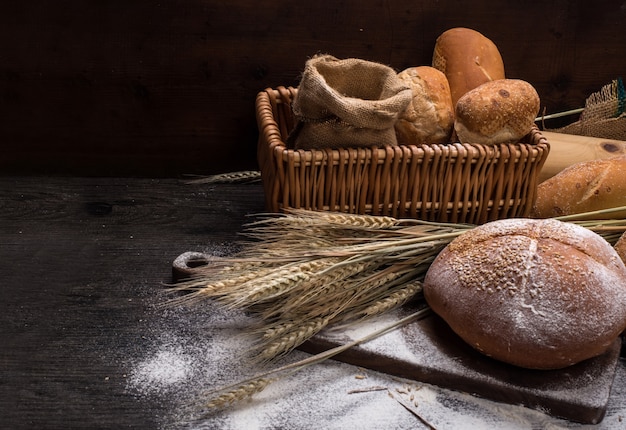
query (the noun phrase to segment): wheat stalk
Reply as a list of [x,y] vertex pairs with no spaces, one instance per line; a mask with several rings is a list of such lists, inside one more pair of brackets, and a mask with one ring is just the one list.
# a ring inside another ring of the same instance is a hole
[[275,381],[275,379],[261,378],[247,381],[242,383],[235,388],[227,391],[211,399],[206,406],[209,408],[221,408],[246,399],[257,393],[262,391],[271,383]]
[[426,307],[374,331],[363,337],[314,355],[299,361],[261,373],[237,383],[202,393],[200,398],[209,400],[201,403],[210,410],[216,410],[248,398],[260,392],[273,382],[294,374],[312,365],[318,364],[347,350],[365,343],[384,335],[398,328],[406,325],[425,317],[431,312],[430,308]]
[[299,225],[308,227],[315,226],[326,228],[340,226],[346,228],[353,227],[363,229],[387,229],[398,225],[401,221],[395,218],[387,216],[381,216],[330,212],[303,210],[305,209],[287,209],[283,216],[274,214],[270,214],[270,218],[261,220],[251,224],[249,226],[257,227],[265,225],[272,227],[276,225],[287,224],[291,226]]
[[261,180],[261,171],[251,171],[246,171],[230,172],[207,176],[201,176],[187,181],[186,183],[195,185],[204,184],[214,184],[252,182],[256,182]]
[[294,291],[294,295],[288,297],[285,301],[280,304],[281,313],[286,313],[293,309],[304,308],[308,302],[319,303],[320,296],[327,298],[326,302],[332,305],[332,298],[337,294],[341,294],[347,290],[348,280],[376,266],[370,262],[356,262],[349,264],[338,263],[313,277],[310,283],[301,285],[298,291]]
[[227,296],[230,292],[235,291],[238,287],[258,278],[261,274],[274,272],[270,267],[267,270],[258,272],[253,271],[245,272],[233,277],[209,282],[205,279],[200,279],[192,281],[182,282],[172,288],[173,290],[184,291],[192,291],[191,293],[178,297],[169,301],[169,305],[173,305],[194,302],[204,298],[216,298],[222,296]]
[[[327,326],[332,317],[319,317],[304,323],[290,325],[286,331],[277,339],[264,346],[257,358],[262,361],[269,361],[286,354],[300,345],[305,341],[311,338]],[[296,328],[295,331],[290,329]]]
[[223,298],[223,301],[231,307],[238,308],[244,308],[252,306],[260,302],[281,296],[288,293],[302,283],[310,279],[311,274],[332,264],[332,260],[325,259],[299,262],[288,264],[264,276],[254,278],[242,284],[230,295]]
[[398,287],[388,292],[385,296],[369,305],[364,309],[355,313],[357,318],[367,318],[385,313],[402,306],[412,298],[422,291],[422,281],[414,280],[408,283],[399,285]]

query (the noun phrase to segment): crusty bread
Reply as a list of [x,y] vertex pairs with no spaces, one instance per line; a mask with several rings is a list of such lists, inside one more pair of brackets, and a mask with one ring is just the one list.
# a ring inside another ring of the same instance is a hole
[[534,87],[528,82],[517,79],[502,79],[485,83],[469,91],[457,101],[455,113],[455,130],[460,143],[472,143],[490,145],[517,142],[530,132],[540,107],[540,102],[538,94]]
[[[566,168],[554,176],[539,184],[537,188],[537,195],[532,214],[535,218],[545,218],[626,206],[626,154],[615,157],[580,162]],[[626,210],[602,215],[595,215],[591,218],[600,219],[622,218],[626,217]]]
[[439,254],[427,272],[424,283],[425,298],[433,311],[443,318],[458,335],[477,350],[495,359],[526,368],[541,369],[563,368],[604,353],[626,327],[626,267],[611,245],[600,236],[581,226],[556,220],[506,219],[485,224],[473,229],[454,240]]
[[406,69],[398,74],[399,79],[412,89],[412,101],[407,108],[400,116],[395,125],[398,143],[403,144],[449,143],[454,123],[454,111],[448,82],[444,74],[435,68],[428,66],[419,66]]
[[497,47],[492,41],[476,30],[460,27],[447,30],[438,37],[435,44],[432,62],[432,66],[443,72],[446,76],[450,85],[453,107],[460,97],[470,90],[486,82],[505,78],[504,64],[500,53]]

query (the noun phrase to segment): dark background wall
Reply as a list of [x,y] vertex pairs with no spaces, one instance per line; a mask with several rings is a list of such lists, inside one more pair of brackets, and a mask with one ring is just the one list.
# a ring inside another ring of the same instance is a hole
[[581,107],[587,95],[626,72],[626,1],[601,2],[552,0],[489,1],[478,0],[407,1],[335,0],[305,1],[283,0],[154,0],[24,0],[0,4],[0,171],[4,174],[171,176],[214,173],[256,168],[256,128],[254,102],[257,92],[267,87],[296,84],[307,57],[319,52],[383,62],[399,70],[410,66],[430,64],[435,38],[449,27],[462,26],[474,28],[492,39],[501,49],[508,77],[522,78],[536,86],[547,113]]

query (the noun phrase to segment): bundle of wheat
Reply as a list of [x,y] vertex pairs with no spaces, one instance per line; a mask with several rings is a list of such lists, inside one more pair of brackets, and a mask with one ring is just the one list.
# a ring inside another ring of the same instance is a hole
[[[248,311],[258,322],[248,331],[257,341],[252,356],[264,364],[286,354],[326,328],[341,326],[376,316],[401,306],[420,295],[423,279],[431,263],[443,248],[456,237],[471,229],[474,225],[427,222],[413,219],[401,220],[389,217],[297,210],[282,214],[265,215],[248,225],[244,234],[247,238],[241,251],[230,257],[216,257],[195,271],[195,276],[174,286],[171,291],[187,293],[170,300],[169,304],[189,304],[210,298],[217,306]],[[212,407],[224,406],[261,390],[278,375],[324,360],[348,348],[351,343],[298,363],[266,372],[252,379],[212,392],[216,397],[207,404]],[[574,222],[596,232],[613,245],[626,229],[626,220],[577,221],[592,215],[625,209],[624,207],[558,218],[564,221]],[[424,312],[420,311],[353,344],[361,343],[422,316]]]
[[347,324],[377,315],[400,306],[421,292],[421,281],[429,265],[450,240],[473,227],[469,225],[443,224],[384,217],[295,210],[283,215],[273,215],[249,224],[247,234],[251,241],[244,246],[241,252],[231,257],[214,259],[197,272],[197,276],[176,286],[174,290],[185,290],[190,293],[173,299],[174,303],[194,302],[202,298],[212,298],[220,305],[234,309],[243,309],[258,317],[259,325],[250,330],[258,339],[257,360],[268,361],[287,353],[328,326]]

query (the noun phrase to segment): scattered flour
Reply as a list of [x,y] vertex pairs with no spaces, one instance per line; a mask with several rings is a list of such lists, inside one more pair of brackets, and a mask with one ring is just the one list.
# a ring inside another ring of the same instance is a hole
[[156,352],[154,356],[148,358],[136,368],[130,377],[130,384],[140,389],[160,392],[175,384],[183,382],[190,374],[192,370],[191,358],[185,356],[183,349],[179,346],[172,350],[165,349]]

